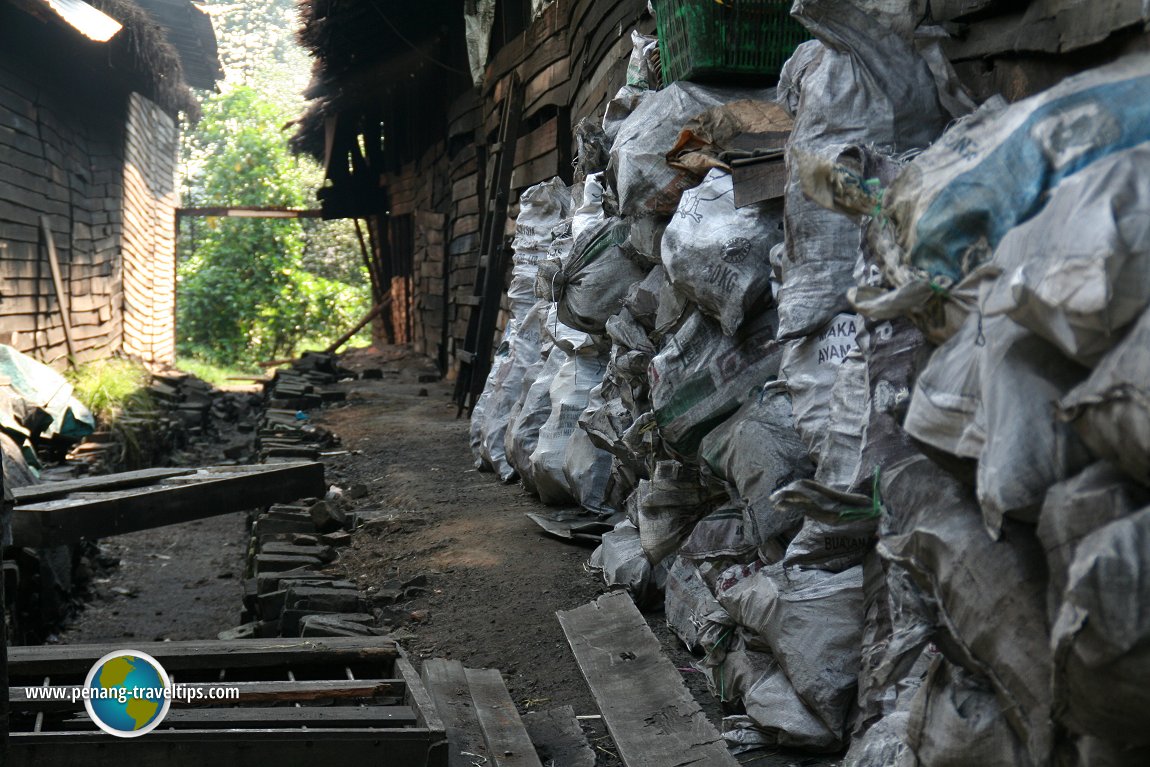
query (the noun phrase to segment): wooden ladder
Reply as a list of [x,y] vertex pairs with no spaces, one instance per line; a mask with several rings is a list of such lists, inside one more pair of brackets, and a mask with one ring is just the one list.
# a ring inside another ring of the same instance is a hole
[[460,368],[455,384],[454,399],[458,406],[457,417],[461,417],[465,410],[470,413],[483,389],[492,363],[493,343],[507,264],[505,231],[510,199],[510,187],[522,114],[524,93],[517,74],[512,74],[503,108],[497,142],[490,147],[488,180],[480,237],[480,250],[470,305],[471,309],[463,350],[459,352]]

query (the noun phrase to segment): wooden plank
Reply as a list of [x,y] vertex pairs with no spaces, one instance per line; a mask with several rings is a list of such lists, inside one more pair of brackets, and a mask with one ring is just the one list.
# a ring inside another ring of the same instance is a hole
[[[201,730],[319,728],[393,728],[415,723],[415,714],[408,706],[370,706],[360,707],[344,706],[324,707],[309,706],[304,707],[189,709],[171,709],[162,722],[163,729],[192,729]],[[63,731],[96,729],[86,713],[66,720],[62,724]]]
[[565,767],[595,767],[596,756],[579,724],[572,706],[561,707],[528,713],[523,718],[524,725],[539,756],[544,762]]
[[525,164],[529,161],[542,156],[556,149],[557,125],[557,119],[553,117],[542,125],[521,138],[517,143],[514,162],[518,166]]
[[1013,53],[1067,53],[1103,41],[1115,31],[1143,23],[1150,17],[1141,0],[1109,0],[1105,3],[1084,3],[1079,0],[1035,0],[1023,12],[996,16],[971,23],[958,38],[944,41],[944,50],[953,61]]
[[11,488],[17,503],[31,503],[58,498],[73,492],[87,492],[137,487],[152,484],[162,479],[195,474],[196,468],[154,468],[102,476],[60,481],[37,485]]
[[443,764],[447,765],[447,742],[443,723],[432,702],[431,698],[420,677],[401,649],[397,648],[399,655],[394,662],[394,672],[402,681],[405,686],[405,703],[413,708],[417,713],[417,726],[422,727],[438,735],[438,750],[441,754]]
[[95,539],[265,506],[277,502],[287,502],[306,497],[322,497],[326,490],[323,463],[274,464],[242,470],[238,467],[221,467],[228,471],[206,472],[206,479],[181,485],[175,483],[186,478],[174,477],[166,484],[125,491],[74,495],[58,499],[18,505],[13,518],[13,533],[17,546],[43,546]]
[[552,150],[543,156],[516,167],[512,174],[511,185],[512,189],[521,189],[528,186],[551,178],[559,174],[559,153],[557,148]]
[[307,731],[266,729],[226,731],[210,730],[165,730],[160,728],[141,738],[116,740],[101,732],[65,733],[14,733],[5,767],[124,767],[202,767],[208,765],[273,765],[277,767],[314,767],[318,764],[351,765],[393,765],[397,767],[446,767],[446,763],[432,758],[430,748],[433,735],[422,729],[320,729]]
[[685,687],[680,674],[663,654],[659,642],[626,592],[614,592],[576,609],[556,613],[561,625],[613,738],[621,758],[627,767],[676,767],[681,765],[736,766],[737,762],[728,751],[722,738]]
[[[379,664],[386,669],[391,667],[398,654],[397,643],[385,637],[319,637],[295,639],[194,640],[165,642],[133,642],[133,648],[153,656],[169,672],[220,669],[237,669],[275,668],[314,664],[328,665]],[[41,678],[46,676],[57,678],[73,675],[86,675],[94,662],[108,653],[124,649],[123,642],[76,645],[14,647],[9,649],[9,674],[14,679]]]
[[732,176],[734,192],[734,201],[737,208],[764,201],[779,199],[783,197],[787,180],[786,164],[781,157],[769,160],[736,162],[732,162]]
[[76,351],[71,325],[69,305],[61,274],[54,238],[48,216],[40,216],[40,221],[45,240],[51,273],[69,356],[74,358]]
[[487,751],[462,663],[438,658],[424,660],[421,672],[421,678],[444,727],[448,744],[448,764],[452,767],[473,767],[476,756],[487,760]]
[[188,217],[221,217],[244,218],[279,219],[322,218],[324,212],[320,209],[294,209],[281,207],[255,206],[211,206],[192,208],[177,208],[173,210],[177,219]]
[[[226,700],[202,698],[190,704],[183,698],[172,700],[173,707],[213,707],[257,703],[308,703],[364,700],[385,697],[403,697],[406,685],[401,679],[361,679],[357,680],[333,680],[286,682],[224,682],[228,688],[238,690],[239,697]],[[23,711],[67,711],[83,709],[83,700],[72,703],[72,690],[80,690],[79,685],[55,685],[51,688],[61,691],[52,694],[59,697],[29,697],[24,686],[10,689],[10,697],[13,708]],[[183,684],[186,688],[207,690],[220,687],[220,682]]]
[[466,669],[465,673],[474,704],[474,709],[483,733],[488,752],[494,767],[543,767],[498,670],[494,669]]

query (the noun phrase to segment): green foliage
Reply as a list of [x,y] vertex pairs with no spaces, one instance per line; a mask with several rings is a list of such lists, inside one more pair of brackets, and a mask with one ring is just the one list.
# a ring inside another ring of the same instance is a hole
[[86,364],[70,370],[64,374],[74,387],[74,396],[86,405],[103,422],[113,422],[123,413],[151,410],[154,404],[147,388],[152,376],[140,362],[124,358],[114,357]]
[[[336,337],[368,309],[370,291],[350,222],[307,222],[306,230],[299,220],[224,218],[196,222],[181,239],[182,259],[178,267],[178,314],[179,352],[220,366],[294,355],[304,339],[321,342]],[[287,110],[268,101],[255,88],[240,86],[204,100],[204,116],[185,146],[185,205],[279,206],[300,207],[311,203],[322,174],[312,161],[290,155],[281,127]]]
[[255,366],[244,365],[230,366],[219,366],[195,357],[179,357],[174,364],[176,368],[217,387],[230,386],[242,383],[231,379],[238,377],[253,377],[262,376],[264,371]]
[[[306,78],[301,85],[298,80],[307,76],[306,59],[306,55],[295,42],[295,31],[298,21],[294,0],[206,0],[202,4],[211,15],[217,32],[219,55],[226,73],[226,82],[247,85],[268,74],[273,65],[280,65],[278,76],[265,78],[271,87],[278,87],[281,82],[290,89],[290,98],[296,98],[306,83]],[[283,77],[285,63],[289,74],[296,77]]]

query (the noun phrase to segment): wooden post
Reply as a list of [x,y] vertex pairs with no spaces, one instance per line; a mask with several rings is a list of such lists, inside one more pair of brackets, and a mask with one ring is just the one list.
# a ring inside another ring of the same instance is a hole
[[64,332],[70,366],[75,364],[75,351],[70,318],[70,306],[63,283],[56,249],[49,219],[45,214],[40,217],[41,226],[46,245],[51,272]]
[[8,638],[5,586],[4,582],[6,578],[3,569],[3,551],[8,542],[11,525],[11,517],[13,502],[10,495],[5,489],[2,470],[0,472],[0,525],[0,764],[8,764],[8,752],[10,723],[9,718],[9,683],[7,650]]

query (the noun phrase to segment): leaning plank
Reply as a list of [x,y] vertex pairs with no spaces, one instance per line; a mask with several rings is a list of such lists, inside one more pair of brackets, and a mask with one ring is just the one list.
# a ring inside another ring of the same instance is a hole
[[76,351],[71,324],[68,296],[61,273],[54,237],[48,216],[42,215],[40,219],[41,226],[45,239],[52,279],[65,337],[65,340],[69,358],[74,358]]
[[161,480],[175,477],[196,474],[196,468],[153,468],[94,477],[60,481],[28,486],[12,488],[12,492],[18,504],[25,504],[60,498],[74,492],[88,492],[138,487],[152,484]]
[[433,658],[423,662],[421,677],[444,726],[448,743],[448,763],[450,767],[470,767],[475,764],[477,758],[487,759],[487,752],[464,669],[460,662]]
[[682,767],[686,765],[731,766],[738,764],[726,748],[721,737],[689,693],[671,662],[663,655],[660,645],[627,593],[615,592],[576,609],[557,613],[565,634],[598,705],[623,762],[628,767]]
[[[158,660],[168,672],[219,669],[270,668],[311,664],[320,664],[325,666],[368,663],[378,663],[390,669],[399,653],[395,642],[385,637],[331,637],[333,638],[214,640],[155,642],[136,642],[132,648],[147,653]],[[96,660],[113,651],[125,649],[123,643],[103,644],[15,647],[9,649],[9,675],[12,680],[49,676],[54,680],[67,676],[85,675]]]
[[488,753],[494,767],[541,767],[541,763],[498,670],[494,669],[465,669],[466,676],[475,706],[475,711],[482,729]]
[[304,497],[322,497],[326,491],[323,464],[314,462],[266,465],[257,471],[228,467],[228,472],[204,470],[202,481],[194,481],[192,477],[173,477],[170,484],[161,484],[130,490],[118,490],[101,493],[82,492],[55,499],[17,505],[13,517],[13,533],[16,545],[33,547],[75,543],[82,539],[90,540],[295,500]]
[[544,711],[530,712],[523,717],[524,724],[540,758],[548,763],[568,767],[595,767],[596,756],[580,726],[572,706],[563,706]]

